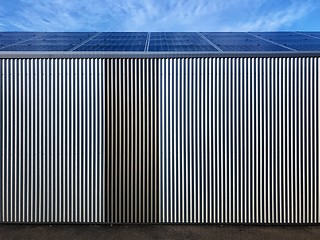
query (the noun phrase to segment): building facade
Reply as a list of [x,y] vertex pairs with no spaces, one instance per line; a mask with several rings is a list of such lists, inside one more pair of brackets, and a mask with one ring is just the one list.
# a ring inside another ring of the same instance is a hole
[[198,223],[277,224],[316,224],[320,222],[319,106],[320,52],[273,52],[63,52],[10,52],[0,52],[0,150],[1,154],[0,175],[0,221],[6,223]]

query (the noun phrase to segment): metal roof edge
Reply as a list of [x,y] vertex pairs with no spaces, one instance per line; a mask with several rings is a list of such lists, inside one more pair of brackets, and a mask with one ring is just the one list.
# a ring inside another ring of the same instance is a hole
[[210,57],[320,57],[320,51],[301,51],[293,52],[295,51],[271,52],[100,52],[57,52],[59,51],[50,52],[42,51],[44,52],[14,51],[0,51],[0,58],[3,59],[28,58],[187,58]]

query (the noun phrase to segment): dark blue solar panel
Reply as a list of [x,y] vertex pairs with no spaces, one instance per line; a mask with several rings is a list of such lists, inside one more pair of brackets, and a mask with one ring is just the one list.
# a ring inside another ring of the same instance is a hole
[[0,49],[2,51],[67,51],[71,49],[89,38],[96,33],[45,33],[29,40],[14,44],[4,48]]
[[286,46],[295,50],[302,51],[311,51],[320,50],[320,39],[314,38],[316,37],[309,36],[309,34],[300,33],[288,32],[272,32],[274,33],[266,32],[259,32],[254,34],[260,37],[262,37],[270,41]]
[[265,41],[253,36],[246,33],[217,33],[209,32],[211,33],[206,32],[208,33],[203,33],[203,35],[216,45],[223,51],[288,51],[288,50],[280,46]]
[[77,51],[144,51],[147,41],[148,33],[133,33],[135,32],[127,33],[123,33],[117,32],[111,33],[102,33],[86,43],[74,50]]
[[181,52],[186,51],[190,52],[191,51],[218,51],[215,48],[202,38],[199,34],[195,33],[177,33],[160,32],[156,33],[151,33],[150,38],[149,47],[149,51],[177,51]]
[[318,38],[320,38],[320,32],[304,32],[299,34],[304,34]]
[[0,49],[9,46],[13,44],[18,44],[16,43],[27,41],[25,40],[33,39],[42,35],[44,34],[42,33],[35,33],[29,32],[25,33],[15,32],[0,32]]

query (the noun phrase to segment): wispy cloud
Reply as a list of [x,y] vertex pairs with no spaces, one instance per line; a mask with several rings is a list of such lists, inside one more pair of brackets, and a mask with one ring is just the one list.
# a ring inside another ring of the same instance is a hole
[[124,30],[128,30],[165,31],[267,31],[284,29],[294,22],[298,20],[320,5],[311,0],[301,1],[285,0],[281,2],[274,0],[238,0],[220,1],[200,0],[196,1],[186,0],[180,0],[173,3],[169,1],[166,5],[161,4],[161,1],[145,0],[141,6],[128,6],[124,5],[128,15],[123,25]]
[[100,26],[108,26],[108,11],[101,11],[101,6],[98,5],[101,2],[88,4],[88,2],[83,0],[74,2],[73,1],[53,0],[44,0],[40,1],[26,0],[20,0],[21,3],[14,16],[16,17],[10,18],[10,23],[20,29],[30,31],[38,30],[41,31],[75,31],[83,29],[84,30],[91,31],[95,29],[95,24],[99,24]]
[[[261,10],[261,14],[257,13],[253,15],[249,16],[247,19],[241,20],[237,23],[232,26],[226,26],[221,30],[226,31],[231,31],[235,29],[239,31],[275,31],[281,29],[285,29],[290,26],[290,25],[304,16],[314,9],[316,6],[312,4],[312,1],[305,1],[297,2],[291,1],[283,8],[276,8],[271,11]],[[258,9],[254,10],[257,12]]]
[[255,31],[284,30],[289,27],[291,24],[308,15],[308,13],[316,8],[320,9],[318,0],[286,0],[282,1],[272,0],[218,0],[214,1],[208,0],[167,0],[163,1],[153,0],[143,0],[139,1],[129,0],[96,0],[94,1],[82,0],[75,1],[71,0],[20,0],[14,5],[8,2],[1,5],[7,14],[1,18],[1,6],[0,9],[0,28],[7,30],[42,31],[224,31]]

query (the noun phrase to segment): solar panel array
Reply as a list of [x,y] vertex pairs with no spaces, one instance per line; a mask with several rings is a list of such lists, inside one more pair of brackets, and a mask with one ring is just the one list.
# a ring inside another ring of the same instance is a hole
[[244,32],[158,32],[101,32],[97,33],[91,32],[51,32],[47,33],[43,32],[0,32],[0,51],[60,51],[83,52],[102,51],[121,52],[125,51],[130,52],[225,52],[264,52],[301,51],[320,51],[320,32],[252,32],[248,33]]

